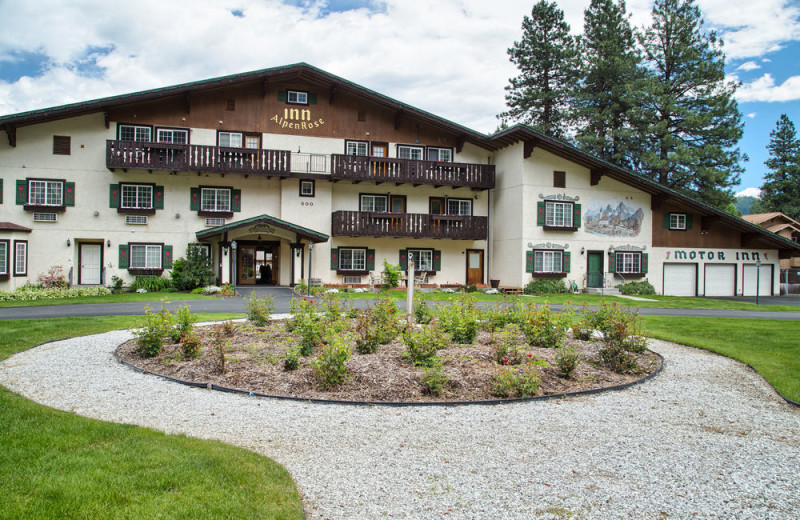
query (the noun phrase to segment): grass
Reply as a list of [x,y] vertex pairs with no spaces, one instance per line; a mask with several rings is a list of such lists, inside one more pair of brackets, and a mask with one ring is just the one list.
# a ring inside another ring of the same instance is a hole
[[[33,518],[115,519],[126,518],[248,518],[303,519],[302,503],[296,488],[287,471],[270,459],[218,442],[164,434],[148,429],[87,419],[38,405],[0,387],[0,497],[0,519]],[[44,320],[18,320],[0,321],[0,359],[41,342],[129,327],[138,323],[141,317],[93,317]],[[200,320],[223,319],[242,315],[199,314]]]
[[133,292],[131,293],[123,293],[104,296],[98,296],[74,298],[68,298],[46,299],[31,301],[8,301],[0,302],[0,308],[5,307],[42,306],[60,305],[81,304],[143,302],[156,301],[166,298],[172,301],[214,299],[217,297],[207,295],[176,292],[159,292],[137,293]]
[[653,337],[709,350],[732,358],[751,365],[780,392],[789,399],[800,402],[800,321],[727,318],[716,318],[640,316],[645,330]]

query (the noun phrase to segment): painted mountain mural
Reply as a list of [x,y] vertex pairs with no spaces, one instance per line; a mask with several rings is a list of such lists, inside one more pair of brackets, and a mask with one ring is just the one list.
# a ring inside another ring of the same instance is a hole
[[584,211],[584,229],[593,234],[603,236],[634,237],[639,235],[644,217],[644,212],[641,206],[624,202],[618,199],[613,201],[595,201],[589,204],[589,208]]

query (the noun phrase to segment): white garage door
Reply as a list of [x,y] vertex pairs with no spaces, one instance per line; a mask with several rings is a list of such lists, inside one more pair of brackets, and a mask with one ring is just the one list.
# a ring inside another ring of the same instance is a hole
[[697,292],[697,264],[664,264],[664,295],[681,296],[696,296]]
[[735,291],[736,269],[736,264],[705,264],[705,278],[704,293],[706,297],[721,296],[735,296]]
[[772,288],[773,264],[765,264],[760,266],[760,276],[757,272],[757,266],[753,264],[743,265],[743,295],[748,296],[756,296],[756,284],[758,281],[759,287],[758,294],[762,296],[772,295]]

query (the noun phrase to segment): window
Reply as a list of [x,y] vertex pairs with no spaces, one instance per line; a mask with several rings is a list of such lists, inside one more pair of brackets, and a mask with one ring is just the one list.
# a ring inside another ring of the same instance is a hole
[[366,249],[344,248],[339,248],[339,265],[338,269],[341,271],[366,271]]
[[246,135],[245,138],[245,147],[248,149],[260,149],[260,137],[257,135]]
[[408,249],[408,254],[410,254],[415,267],[415,271],[433,271],[433,250],[427,249]]
[[157,131],[157,136],[158,142],[162,143],[183,144],[188,144],[188,130],[172,129],[159,129]]
[[121,208],[132,209],[153,209],[153,185],[148,185],[121,184]]
[[57,136],[53,135],[53,155],[71,155],[71,136]]
[[243,144],[243,137],[242,133],[234,132],[222,132],[222,131],[218,133],[218,146],[222,147],[241,148]]
[[345,141],[346,149],[345,151],[346,155],[367,156],[368,154],[368,143],[363,141]]
[[305,92],[288,90],[287,95],[287,102],[291,104],[308,104],[308,94]]
[[360,211],[365,212],[388,212],[387,203],[387,195],[361,195]]
[[448,148],[441,148],[429,147],[427,152],[429,161],[441,161],[452,162],[452,149]]
[[9,273],[9,240],[0,240],[0,277],[7,277]]
[[669,217],[669,229],[674,230],[687,230],[687,221],[686,214],[678,213],[671,213]]
[[201,188],[201,211],[218,212],[231,212],[231,189],[227,188]]
[[30,180],[28,186],[28,204],[40,206],[59,206],[63,205],[63,193],[64,181],[34,180]]
[[315,193],[315,184],[314,180],[301,180],[299,189],[300,189],[299,195],[302,197],[314,197]]
[[131,141],[150,142],[152,129],[150,127],[131,125],[119,125],[119,139],[123,141]]
[[130,269],[161,269],[162,265],[162,245],[130,244]]
[[616,272],[621,273],[642,273],[641,264],[641,253],[633,252],[618,252],[616,255]]
[[447,215],[472,216],[472,200],[468,199],[447,199]]
[[14,266],[14,276],[27,276],[27,248],[28,244],[27,241],[15,241]]
[[430,214],[435,215],[441,215],[445,213],[444,209],[445,205],[445,199],[440,197],[430,197],[429,202],[429,206]]
[[563,272],[563,251],[534,251],[534,272],[539,273],[558,273]]
[[545,226],[556,227],[564,227],[571,228],[573,225],[573,204],[569,203],[555,202],[551,202],[547,201],[545,205]]
[[423,159],[423,147],[416,147],[400,145],[398,147],[398,159],[419,160]]
[[566,188],[566,173],[563,171],[553,171],[553,186],[557,188]]

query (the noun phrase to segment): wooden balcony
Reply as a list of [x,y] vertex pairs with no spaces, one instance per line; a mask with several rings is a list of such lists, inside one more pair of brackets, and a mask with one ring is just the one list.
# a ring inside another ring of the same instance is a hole
[[401,237],[446,239],[463,240],[487,240],[488,218],[481,216],[458,216],[442,215],[385,213],[377,212],[337,211],[332,214],[332,236]]
[[369,181],[376,182],[410,183],[416,185],[424,185],[463,187],[469,187],[477,189],[489,189],[495,187],[495,165],[398,159],[334,154],[332,158],[332,169],[331,176],[333,180]]
[[288,176],[291,170],[291,155],[289,151],[259,149],[231,148],[211,146],[108,140],[106,158],[108,168],[112,171],[117,168],[124,169],[166,170],[249,174],[269,176]]

